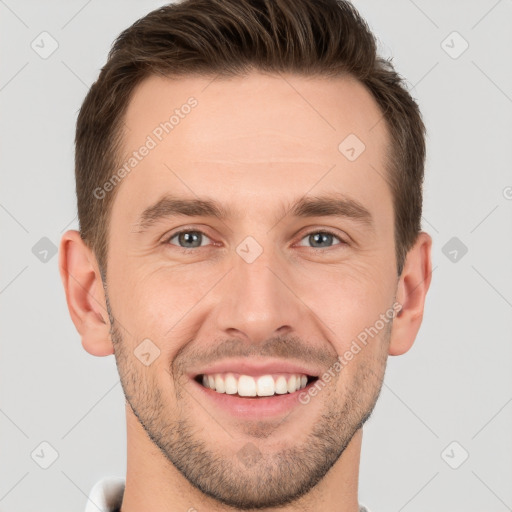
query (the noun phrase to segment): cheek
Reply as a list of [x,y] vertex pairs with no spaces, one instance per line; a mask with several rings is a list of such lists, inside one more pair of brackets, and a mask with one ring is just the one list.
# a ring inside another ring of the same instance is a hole
[[317,275],[316,285],[322,282],[322,286],[309,287],[309,294],[303,301],[310,306],[319,319],[324,333],[338,355],[338,367],[331,370],[341,378],[336,379],[337,392],[344,394],[359,379],[368,379],[374,373],[379,374],[387,351],[387,341],[391,320],[385,313],[392,314],[393,290],[392,276],[376,265],[365,265],[361,264],[335,272],[330,272],[328,276]]
[[376,264],[351,264],[338,269],[321,269],[304,271],[296,275],[295,279],[297,294],[314,312],[327,335],[332,341],[338,354],[346,350],[351,343],[364,329],[373,325],[392,305],[394,290],[391,276]]
[[124,269],[124,274],[130,278],[117,281],[116,302],[112,301],[114,310],[136,344],[147,338],[154,342],[161,352],[160,360],[172,361],[177,350],[194,335],[193,330],[197,326],[199,309],[195,308],[218,279],[218,275],[210,271],[200,272],[190,272],[183,268],[175,269],[156,267],[152,269],[142,265],[138,268]]

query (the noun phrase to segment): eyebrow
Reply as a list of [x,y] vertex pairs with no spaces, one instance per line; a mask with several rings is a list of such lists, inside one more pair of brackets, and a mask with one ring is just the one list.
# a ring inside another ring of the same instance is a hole
[[[310,196],[297,199],[288,209],[283,208],[283,213],[277,217],[276,224],[289,214],[298,218],[319,217],[337,217],[352,220],[372,230],[374,229],[374,220],[369,210],[359,202],[339,193],[332,193],[319,196]],[[140,232],[145,231],[160,220],[178,216],[197,217],[210,217],[224,221],[235,216],[233,210],[209,198],[186,199],[167,195],[143,211],[137,223]]]

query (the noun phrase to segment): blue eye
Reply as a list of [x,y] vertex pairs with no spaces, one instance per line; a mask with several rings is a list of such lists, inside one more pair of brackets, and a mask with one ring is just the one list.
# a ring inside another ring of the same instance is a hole
[[[336,245],[346,244],[343,240],[336,235],[327,231],[315,231],[306,235],[302,240],[307,239],[310,244],[312,248],[322,248],[331,247],[333,239],[337,239],[341,244],[333,244]],[[302,246],[304,244],[298,244]]]
[[170,242],[177,237],[178,241],[179,247],[186,249],[192,249],[197,248],[203,246],[202,241],[205,237],[208,240],[210,240],[205,234],[200,231],[189,230],[185,230],[174,234],[174,235],[167,240],[167,242],[173,245],[177,245]]
[[[166,243],[176,246],[185,250],[189,249],[193,250],[208,245],[211,240],[209,237],[199,230],[183,230],[174,234],[166,240]],[[346,242],[336,235],[328,231],[320,230],[310,232],[303,237],[298,245],[319,249],[327,248],[338,245],[346,245]],[[309,242],[305,244],[301,242],[305,240]],[[333,242],[337,239],[338,243]]]

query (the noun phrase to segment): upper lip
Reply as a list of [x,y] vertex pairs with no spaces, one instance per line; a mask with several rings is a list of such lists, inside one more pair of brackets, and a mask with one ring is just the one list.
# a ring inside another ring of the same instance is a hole
[[219,361],[211,364],[198,371],[193,372],[188,375],[193,378],[205,374],[226,373],[230,372],[234,373],[238,373],[251,376],[281,373],[303,374],[314,377],[318,377],[321,372],[307,365],[287,360],[247,358],[237,358]]

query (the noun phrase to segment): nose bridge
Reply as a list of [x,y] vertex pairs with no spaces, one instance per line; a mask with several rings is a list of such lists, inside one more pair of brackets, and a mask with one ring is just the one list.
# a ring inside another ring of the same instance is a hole
[[[220,301],[217,319],[219,328],[226,333],[233,334],[234,329],[253,342],[260,342],[272,336],[294,330],[301,314],[300,303],[293,294],[283,282],[284,267],[278,254],[271,249],[266,249],[254,259],[246,258],[243,250],[248,248],[242,243],[237,249],[237,253],[233,259],[233,267],[224,285]],[[253,251],[253,258],[255,248],[249,245],[249,251]]]

